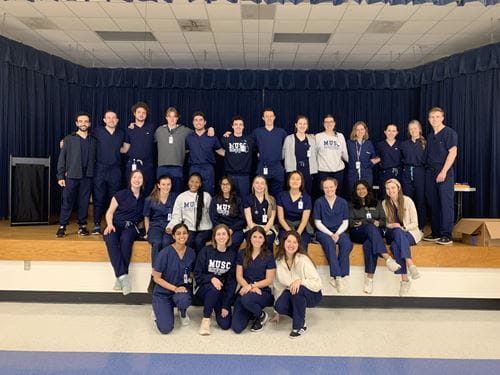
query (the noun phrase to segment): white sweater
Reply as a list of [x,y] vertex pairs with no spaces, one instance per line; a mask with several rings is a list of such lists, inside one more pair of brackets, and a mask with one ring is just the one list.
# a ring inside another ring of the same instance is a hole
[[277,261],[276,275],[273,282],[275,299],[279,298],[285,289],[289,289],[290,284],[297,279],[301,279],[301,285],[314,292],[319,292],[322,286],[320,277],[316,268],[308,256],[299,253],[295,256],[291,271],[288,267],[286,263],[285,257]]
[[344,169],[345,165],[344,161],[348,163],[348,153],[345,139],[343,134],[337,132],[335,136],[329,136],[324,132],[316,134],[316,142],[318,166],[318,171],[325,172],[336,172]]
[[[172,229],[176,225],[182,222],[184,222],[190,231],[196,231],[196,219],[197,197],[197,193],[194,193],[188,190],[178,195],[175,201],[172,214],[172,218],[166,228]],[[198,230],[208,230],[212,229],[212,223],[209,214],[209,208],[211,200],[211,196],[206,192],[203,193],[204,200],[204,204],[202,216]]]
[[[422,238],[422,233],[419,229],[418,224],[418,217],[416,208],[414,203],[410,197],[404,196],[404,203],[405,211],[404,216],[402,219],[403,225],[406,231],[408,231],[413,237],[417,244]],[[387,209],[385,199],[382,203],[382,205],[387,217]],[[387,224],[391,224],[388,222],[387,220]]]

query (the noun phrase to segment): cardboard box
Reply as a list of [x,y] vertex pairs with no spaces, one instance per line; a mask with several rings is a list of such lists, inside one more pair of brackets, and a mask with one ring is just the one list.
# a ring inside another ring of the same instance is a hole
[[500,219],[490,219],[482,218],[484,219],[463,218],[455,226],[453,230],[456,233],[462,235],[462,242],[476,246],[488,246],[486,247],[500,246]]

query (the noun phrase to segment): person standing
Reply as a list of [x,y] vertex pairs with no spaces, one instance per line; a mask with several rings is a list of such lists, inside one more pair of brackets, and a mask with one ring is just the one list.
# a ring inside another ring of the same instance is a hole
[[455,179],[454,174],[453,165],[457,156],[458,144],[458,136],[456,132],[449,127],[444,125],[444,110],[438,107],[433,107],[428,114],[428,120],[432,127],[432,131],[427,138],[428,139],[426,161],[426,181],[425,179],[426,200],[431,212],[431,234],[424,237],[424,241],[431,241],[443,245],[450,245],[453,243],[452,238],[452,232],[454,220],[454,183]]
[[89,200],[92,187],[92,180],[94,175],[94,171],[96,154],[96,139],[88,133],[91,125],[91,118],[89,114],[85,112],[80,112],[75,115],[75,123],[78,130],[72,133],[64,138],[62,148],[58,159],[57,168],[57,173],[58,185],[63,188],[62,193],[62,200],[59,221],[59,226],[55,236],[60,238],[66,236],[66,228],[69,222],[74,204],[76,199],[78,199],[78,234],[84,236],[90,235],[86,226],[87,222]]
[[112,110],[107,110],[104,114],[103,122],[105,126],[96,127],[92,134],[97,139],[96,163],[96,167],[93,184],[93,212],[94,226],[91,233],[94,235],[102,234],[101,225],[101,221],[106,209],[109,205],[110,199],[120,190],[122,183],[121,160],[121,153],[124,149],[125,134],[123,130],[116,128],[119,120],[116,113]]
[[398,127],[394,124],[388,124],[385,129],[384,132],[386,139],[377,143],[377,150],[379,162],[379,195],[381,199],[385,197],[385,190],[383,187],[388,179],[394,178],[400,181],[401,179],[402,163],[402,156],[400,144],[396,137],[398,133]]

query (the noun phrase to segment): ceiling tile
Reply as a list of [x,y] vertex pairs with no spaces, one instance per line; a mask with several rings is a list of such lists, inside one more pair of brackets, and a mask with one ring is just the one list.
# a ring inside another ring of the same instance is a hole
[[387,34],[379,33],[381,34],[375,33],[364,33],[358,41],[358,43],[363,44],[368,44],[372,43],[377,44],[382,44],[388,41],[393,35],[394,34]]
[[337,33],[357,33],[361,34],[365,32],[365,31],[371,23],[372,22],[368,20],[360,21],[356,20],[352,21],[342,20],[338,25],[336,30],[334,31]]
[[132,42],[132,43],[136,48],[139,51],[144,54],[148,55],[149,51],[157,53],[165,54],[165,52],[162,46],[159,42]]
[[258,33],[256,32],[265,33],[269,33],[273,31],[274,24],[274,20],[242,20],[242,25],[244,34],[245,33]]
[[309,15],[309,19],[326,20],[340,20],[348,6],[348,4],[346,3],[339,5],[335,5],[332,3],[320,3],[315,5],[311,7],[311,10]]
[[286,4],[286,3],[276,7],[276,11],[275,20],[307,20],[310,10],[312,6],[306,3],[294,4]]
[[342,18],[344,20],[373,20],[381,10],[385,6],[382,4],[371,4],[367,5],[365,4],[361,4],[350,3]]
[[398,31],[399,34],[408,33],[410,34],[425,33],[435,25],[436,25],[437,21],[408,21],[403,24],[403,25]]
[[420,34],[395,34],[388,42],[388,43],[393,44],[406,44],[408,45],[413,43],[422,37],[422,35]]
[[117,18],[113,20],[119,27],[122,31],[130,31],[135,32],[146,31],[150,31],[150,27],[146,24],[144,19],[140,18],[134,18],[130,19],[126,18]]
[[314,20],[309,19],[306,24],[304,31],[304,32],[315,33],[330,33],[334,31],[338,24],[338,22],[336,21]]
[[168,31],[181,32],[181,30],[177,20],[173,19],[149,19],[148,18],[147,23],[152,31]]
[[175,2],[170,4],[173,11],[177,19],[208,19],[208,15],[205,9],[205,5],[203,4],[190,3],[192,4],[178,4]]
[[162,32],[154,31],[153,33],[156,39],[161,42],[170,43],[177,43],[184,42],[185,40],[184,33],[168,32]]
[[163,48],[170,54],[171,53],[187,53],[191,54],[191,51],[188,45],[186,44],[172,44],[162,43]]
[[241,33],[242,31],[242,25],[241,21],[237,21],[231,20],[232,21],[222,20],[211,21],[213,20],[210,21],[211,28],[214,33],[233,32],[237,32]]
[[214,40],[211,32],[184,32],[184,35],[186,39],[190,44],[193,43],[209,43],[214,44]]
[[89,30],[88,26],[83,23],[79,18],[75,17],[51,17],[50,20],[51,21],[55,24],[61,29],[66,30]]
[[[15,40],[22,41],[22,42],[39,41],[45,41],[45,38],[42,36],[37,32],[32,30],[27,29],[25,30],[16,30],[14,31],[15,35]],[[36,48],[39,49],[43,49],[43,45],[41,45]]]
[[408,49],[409,48],[408,44],[390,44],[388,43],[383,46],[377,51],[377,54],[386,54],[390,55],[392,51],[393,54],[401,53]]
[[321,43],[321,44],[310,43],[306,44],[299,44],[299,47],[297,51],[298,54],[310,54],[312,55],[317,54],[321,55],[325,49],[326,45],[326,44]]
[[419,8],[413,4],[403,5],[398,5],[386,4],[377,15],[376,20],[395,21],[404,21],[410,18],[410,16]]
[[110,17],[117,19],[118,18],[124,18],[128,19],[135,18],[142,18],[141,14],[135,6],[134,2],[126,2],[101,2],[100,5]]
[[204,55],[206,52],[207,56],[217,56],[218,53],[215,44],[191,44],[189,45],[193,54],[198,55]]
[[83,18],[82,20],[91,30],[98,31],[119,31],[120,29],[113,21],[111,18]]
[[305,25],[306,21],[304,20],[293,20],[295,21],[287,20],[278,20],[280,21],[275,21],[274,30],[274,32],[283,33],[292,33],[303,32]]
[[135,1],[134,3],[143,18],[150,19],[171,19],[175,18],[175,16],[171,9],[170,5],[167,3],[162,1],[160,2],[155,2],[149,1],[139,2]]
[[95,33],[91,31],[73,30],[66,30],[65,32],[73,39],[76,41],[81,42],[79,41],[88,42],[101,42],[101,38]]
[[329,44],[331,45],[327,45],[325,49],[325,53],[333,54],[340,53],[350,53],[353,48],[353,44]]
[[38,33],[45,38],[50,41],[68,41],[72,42],[73,40],[70,36],[63,31],[59,30],[37,30],[36,32]]
[[351,49],[351,54],[371,54],[376,53],[382,46],[383,45],[371,44],[358,44]]
[[77,17],[94,18],[107,18],[110,16],[99,6],[99,2],[84,2],[68,1],[64,3]]
[[456,3],[452,3],[447,5],[441,6],[436,6],[432,4],[427,3],[420,6],[418,10],[413,13],[410,19],[412,21],[419,21],[440,20],[448,14],[454,9],[456,8]]
[[447,21],[458,20],[466,20],[470,21],[476,19],[485,13],[490,13],[488,9],[490,7],[485,7],[481,4],[477,3],[467,3],[462,6],[458,6],[449,13],[446,16],[443,20]]
[[273,34],[271,33],[245,33],[244,32],[243,37],[245,43],[256,43],[260,44],[265,43],[270,43],[272,42]]
[[240,44],[243,42],[242,35],[241,33],[214,33],[213,35],[215,39],[216,43],[225,43]]
[[440,21],[426,33],[431,34],[439,34],[443,33],[452,34],[456,33],[460,31],[467,26],[470,22],[468,21]]
[[36,10],[48,17],[71,17],[75,15],[67,6],[66,8],[65,2],[49,1],[38,1],[35,5]]
[[25,1],[10,1],[3,4],[3,8],[6,13],[18,17],[42,17],[43,15],[33,6],[31,2]]
[[452,36],[454,34],[426,34],[421,37],[416,43],[417,44],[440,44],[444,42]]
[[273,43],[271,47],[271,49],[275,54],[292,53],[296,54],[294,53],[297,51],[299,44],[297,43]]
[[348,33],[336,33],[331,36],[329,40],[329,44],[351,44],[353,45],[357,43],[360,38],[361,38],[362,34]]
[[227,55],[232,53],[237,54],[243,55],[244,47],[240,44],[217,44],[217,48],[219,55]]
[[29,27],[15,17],[7,15],[6,14],[3,25],[3,30],[11,32],[17,30],[30,30],[30,27]]
[[132,42],[106,42],[107,46],[111,48],[113,50],[117,52],[122,52],[135,51],[137,50]]
[[495,19],[499,19],[500,17],[500,4],[494,4],[496,5],[486,7],[487,11],[482,14],[478,19],[479,20],[490,20],[491,18]]
[[241,9],[240,4],[236,3],[233,4],[229,3],[222,4],[220,3],[206,3],[206,10],[210,19],[213,20],[241,20]]

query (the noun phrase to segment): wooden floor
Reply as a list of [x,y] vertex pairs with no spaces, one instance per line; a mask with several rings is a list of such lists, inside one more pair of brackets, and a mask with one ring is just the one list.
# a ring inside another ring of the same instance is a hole
[[[61,261],[104,262],[109,261],[104,242],[100,236],[79,237],[76,233],[77,225],[69,225],[66,238],[55,238],[56,226],[24,226],[10,227],[8,221],[0,221],[0,260]],[[421,267],[461,267],[484,268],[500,268],[500,247],[477,247],[456,242],[451,246],[443,246],[426,242],[422,242],[416,246],[412,247],[412,256],[415,263]],[[144,241],[136,241],[133,250],[132,262],[150,263],[150,245]],[[321,247],[316,244],[309,244],[308,253],[317,265],[324,265],[328,264]],[[350,257],[351,265],[360,266],[364,264],[361,245],[355,245]],[[378,264],[383,264],[381,259]]]

